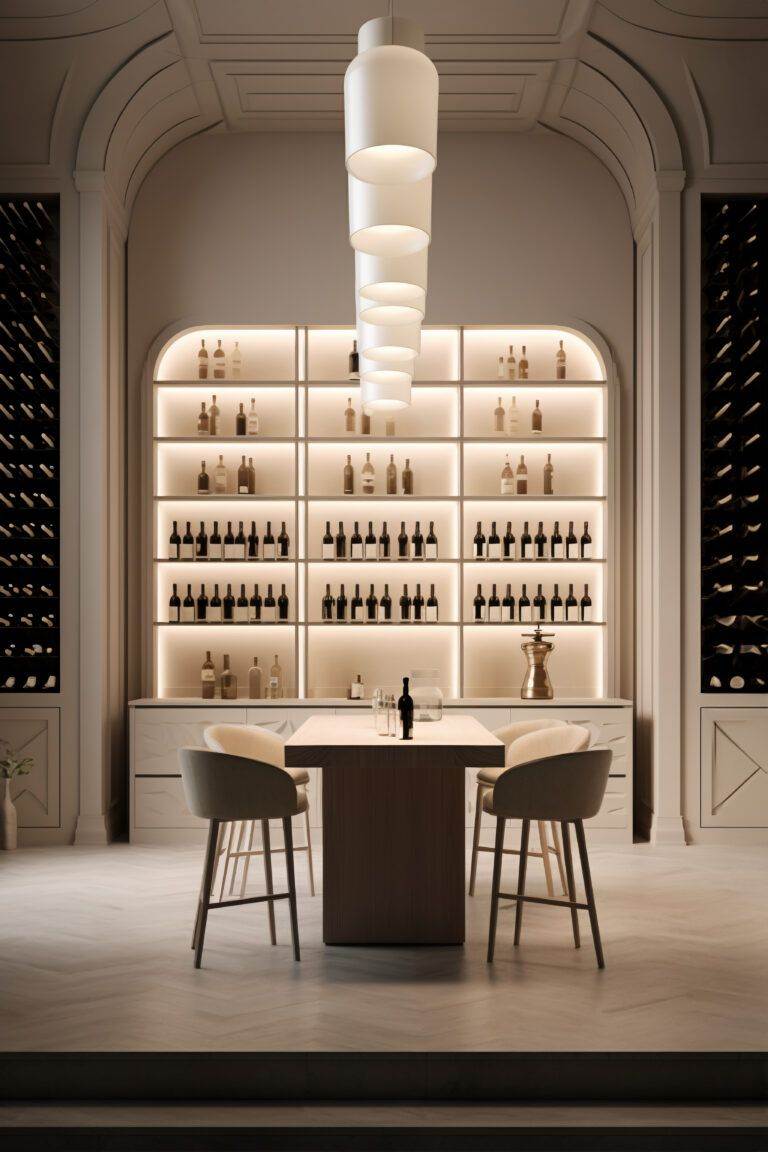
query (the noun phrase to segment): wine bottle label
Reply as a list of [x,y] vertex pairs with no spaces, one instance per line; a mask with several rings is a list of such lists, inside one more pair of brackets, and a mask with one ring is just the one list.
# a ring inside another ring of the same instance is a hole
[[438,622],[438,605],[426,605],[426,622]]
[[366,560],[376,560],[378,555],[376,542],[371,543],[366,543],[364,553]]
[[262,622],[271,623],[275,622],[276,618],[276,606],[268,606],[264,605],[262,609],[262,617],[261,615]]
[[433,543],[427,542],[425,548],[425,556],[427,560],[438,560],[438,548],[437,543]]
[[386,611],[385,607],[379,605],[378,614],[378,622],[386,622],[389,618]]
[[[503,480],[501,484],[501,495],[510,495],[514,494],[514,487],[512,481],[507,480]],[[518,482],[518,491],[520,490],[520,486]]]
[[582,618],[583,622],[590,622],[592,619],[592,605],[583,605],[581,610]]
[[248,494],[248,486],[247,481],[244,485],[242,483],[238,485],[238,494]]
[[260,621],[259,609],[254,605],[249,605],[249,622],[256,623]]
[[578,615],[577,606],[573,605],[568,605],[565,609],[565,618],[566,622],[572,622],[578,620]]
[[365,480],[367,481],[363,481],[362,490],[364,494],[370,495],[374,494],[374,485],[372,482]]
[[592,559],[592,546],[591,542],[585,542],[582,546],[582,557],[585,559]]
[[182,606],[181,613],[181,618],[182,622],[195,622],[195,610],[194,606]]
[[532,622],[532,605],[522,605],[520,608],[520,618],[521,622],[528,623]]
[[210,683],[215,683],[215,673],[213,669],[203,669],[201,675],[201,681],[203,684]]
[[554,605],[552,609],[553,622],[563,622],[565,617],[564,616],[564,609],[562,605]]
[[505,558],[513,562],[516,558],[516,549],[515,544],[513,541],[508,547],[508,552]]
[[351,548],[351,556],[352,560],[363,560],[363,546],[362,542],[360,543],[352,543]]
[[267,543],[265,542],[263,546],[263,560],[275,560],[276,556],[275,547],[275,543]]
[[488,548],[488,560],[499,560],[501,557],[501,546],[500,542],[495,542],[493,543],[489,543]]
[[499,605],[489,606],[489,622],[494,623],[500,623],[502,618],[501,613],[501,606]]
[[552,549],[553,557],[554,559],[561,560],[564,558],[564,548],[562,540],[561,542],[555,542]]
[[334,547],[332,543],[322,543],[322,560],[334,560]]
[[248,605],[237,605],[235,609],[235,621],[239,623],[248,623]]
[[479,560],[483,558],[483,547],[481,543],[476,543],[474,548],[474,552],[475,558]]
[[578,546],[575,541],[567,544],[566,551],[567,559],[571,560],[578,559]]
[[222,546],[221,541],[217,543],[209,543],[209,558],[212,560],[222,560]]
[[530,542],[521,544],[521,559],[525,560],[531,558],[531,554],[532,548]]
[[209,605],[207,613],[207,618],[210,623],[221,623],[222,619],[222,609],[221,605],[213,606],[214,605]]
[[180,551],[181,560],[190,560],[194,559],[194,543],[182,543]]
[[180,607],[171,607],[169,610],[169,622],[174,623],[178,623],[180,620]]

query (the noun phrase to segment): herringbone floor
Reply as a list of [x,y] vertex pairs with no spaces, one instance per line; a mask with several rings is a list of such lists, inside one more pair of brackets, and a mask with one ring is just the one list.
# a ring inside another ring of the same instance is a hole
[[[608,968],[597,971],[585,919],[583,949],[573,951],[566,911],[538,906],[526,908],[522,946],[513,950],[511,912],[501,912],[496,964],[485,964],[490,856],[482,858],[477,897],[468,901],[468,942],[465,948],[326,948],[320,938],[321,898],[308,896],[305,860],[297,858],[302,962],[291,960],[286,907],[278,906],[278,947],[269,947],[265,909],[255,906],[211,913],[203,970],[193,970],[189,941],[201,863],[200,850],[116,845],[106,848],[31,849],[4,855],[0,863],[0,1050],[434,1050],[760,1050],[768,1040],[768,859],[765,849],[692,847],[680,849],[592,847],[591,858]],[[537,885],[543,885],[535,863],[531,866]],[[262,879],[258,866],[251,873],[255,884]]]

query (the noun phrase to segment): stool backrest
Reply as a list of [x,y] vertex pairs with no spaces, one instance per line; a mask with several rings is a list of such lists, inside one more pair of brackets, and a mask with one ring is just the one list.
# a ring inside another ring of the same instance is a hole
[[555,728],[566,727],[566,722],[560,719],[552,718],[536,718],[538,719],[518,720],[495,730],[493,734],[504,743],[507,749],[521,737],[537,731]]
[[496,781],[493,791],[493,807],[496,815],[508,818],[567,821],[590,819],[599,811],[606,789],[613,752],[607,749],[590,749],[584,751],[552,756],[507,768]]
[[509,767],[553,756],[582,751],[589,746],[590,732],[582,726],[564,724],[559,727],[536,731],[520,736],[509,748],[506,755],[506,766]]
[[264,727],[230,724],[214,724],[205,729],[204,734],[205,743],[210,750],[261,761],[275,766],[284,767],[285,762],[284,741],[277,735]]
[[187,804],[191,812],[198,817],[228,821],[277,818],[296,814],[299,809],[297,788],[290,774],[280,767],[256,760],[198,748],[184,748],[179,751],[183,785]]

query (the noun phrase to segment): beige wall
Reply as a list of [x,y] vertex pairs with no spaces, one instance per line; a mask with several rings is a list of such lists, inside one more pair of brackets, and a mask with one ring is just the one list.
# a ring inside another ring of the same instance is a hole
[[[184,143],[166,155],[149,174],[137,198],[130,225],[128,249],[128,315],[129,457],[132,492],[140,489],[140,396],[145,358],[152,340],[168,325],[183,318],[242,323],[354,323],[354,263],[347,236],[346,184],[340,134],[255,134],[211,134]],[[452,134],[441,136],[434,188],[427,323],[497,323],[583,320],[599,330],[614,350],[621,382],[622,440],[618,456],[622,490],[622,612],[621,693],[632,693],[632,658],[633,244],[626,204],[611,175],[591,153],[563,137],[543,132],[523,137],[512,134]],[[133,501],[129,509],[130,619],[139,621],[139,509]],[[129,692],[140,695],[139,654],[135,644],[131,652]]]

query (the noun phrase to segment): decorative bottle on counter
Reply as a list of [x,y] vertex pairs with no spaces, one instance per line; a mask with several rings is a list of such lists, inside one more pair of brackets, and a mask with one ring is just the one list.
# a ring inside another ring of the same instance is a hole
[[501,495],[512,495],[514,492],[514,475],[510,463],[508,454],[505,460],[505,464],[502,471],[500,489]]
[[208,379],[208,369],[209,361],[208,352],[205,345],[205,339],[201,339],[201,346],[198,355],[198,379]]
[[231,355],[231,377],[238,380],[242,375],[243,363],[243,358],[242,353],[239,347],[239,342],[235,341],[234,348]]
[[213,356],[213,375],[215,379],[222,379],[226,378],[226,354],[222,346],[221,340],[217,340],[217,347],[214,351]]
[[215,683],[216,681],[214,664],[211,657],[211,652],[207,651],[206,656],[201,669],[201,695],[203,699],[213,699],[215,696]]
[[345,410],[345,432],[353,434],[356,432],[356,414],[355,410],[352,406],[352,401],[350,396],[347,401],[347,407]]
[[558,380],[562,380],[566,379],[566,354],[563,345],[563,340],[560,340],[558,349],[555,356],[555,362],[556,366],[555,377]]
[[237,700],[237,680],[236,675],[230,670],[230,655],[224,654],[222,658],[223,664],[221,676],[221,698],[228,700]]
[[502,404],[502,397],[499,395],[497,405],[494,411],[494,433],[503,434],[505,430],[505,410]]
[[403,677],[403,691],[397,705],[398,713],[397,735],[400,740],[408,740],[412,739],[413,721],[413,701],[409,692],[409,677]]
[[351,456],[347,454],[346,463],[343,470],[343,493],[346,495],[354,495],[354,471],[351,462]]
[[547,460],[543,470],[543,491],[545,495],[554,495],[553,482],[553,478],[554,468],[551,461],[551,454],[547,453]]
[[518,495],[526,495],[528,491],[527,467],[522,453],[516,471],[516,491]]
[[373,495],[375,490],[375,470],[370,458],[370,453],[366,453],[366,460],[361,469],[362,489],[364,495]]

